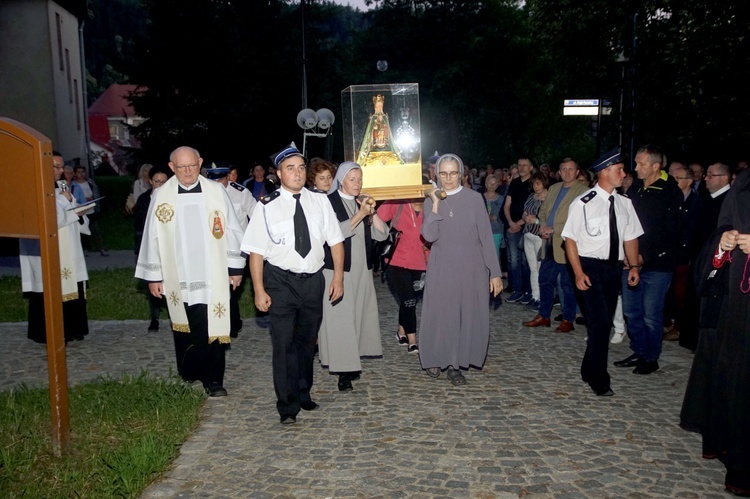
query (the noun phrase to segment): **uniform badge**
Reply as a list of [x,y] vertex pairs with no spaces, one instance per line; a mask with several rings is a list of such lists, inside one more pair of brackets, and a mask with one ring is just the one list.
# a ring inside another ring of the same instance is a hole
[[166,203],[161,203],[163,204],[158,205],[155,212],[156,218],[161,222],[166,224],[172,220],[175,214],[174,209],[170,204]]
[[592,200],[595,196],[596,198],[597,193],[594,189],[587,194],[581,198],[581,202],[585,204]]
[[225,231],[226,221],[223,213],[217,210],[213,210],[213,211],[210,215],[209,219],[211,234],[217,239],[221,239],[223,236]]

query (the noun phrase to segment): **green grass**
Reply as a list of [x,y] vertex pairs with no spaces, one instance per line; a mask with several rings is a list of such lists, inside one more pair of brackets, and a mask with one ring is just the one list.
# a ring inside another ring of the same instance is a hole
[[99,223],[105,245],[109,250],[134,250],[134,235],[133,216],[126,214],[124,209],[125,201],[132,188],[133,180],[130,176],[121,177],[117,176],[101,176],[96,178],[96,182],[100,189],[101,195],[106,197],[102,200],[100,218]]
[[[119,320],[138,319],[147,320],[149,316],[146,286],[134,276],[134,268],[89,272],[89,288],[87,294],[87,311],[90,320]],[[28,302],[22,297],[20,277],[8,276],[0,276],[0,303],[4,303],[0,310],[0,322],[21,322],[27,320]],[[242,317],[255,317],[251,282],[246,278],[243,282],[245,289],[240,300],[240,312]],[[168,318],[166,306],[163,307],[161,317]]]
[[198,424],[202,405],[205,399],[203,392],[175,379],[164,380],[143,373],[135,378],[126,376],[121,380],[102,378],[95,382],[72,387],[69,392],[71,437],[67,453],[59,458],[52,455],[49,393],[47,389],[29,389],[24,387],[0,393],[0,497],[57,497],[136,498],[147,485],[161,474],[177,455],[181,445]]

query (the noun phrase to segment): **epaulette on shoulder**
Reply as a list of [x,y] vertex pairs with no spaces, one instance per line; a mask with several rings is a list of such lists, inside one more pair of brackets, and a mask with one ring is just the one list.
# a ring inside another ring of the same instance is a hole
[[237,190],[241,192],[245,190],[247,188],[235,182],[230,182],[230,185],[236,189]]
[[269,194],[265,196],[264,196],[260,199],[261,203],[265,205],[269,203],[280,196],[280,191],[276,190]]
[[592,190],[581,198],[581,203],[585,204],[592,200],[597,194],[596,190]]

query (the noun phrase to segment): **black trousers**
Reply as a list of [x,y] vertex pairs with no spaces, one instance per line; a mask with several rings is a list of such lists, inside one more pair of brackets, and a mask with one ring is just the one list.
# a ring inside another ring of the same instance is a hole
[[388,280],[399,300],[399,325],[402,326],[407,334],[417,333],[417,325],[416,308],[418,297],[421,292],[414,291],[414,282],[420,280],[421,276],[424,271],[408,269],[394,266],[388,266],[386,272]]
[[588,383],[595,391],[610,388],[610,377],[607,370],[608,360],[609,337],[617,302],[617,298],[622,285],[622,264],[613,265],[604,260],[600,260],[581,257],[581,263],[583,271],[589,278],[591,286],[587,291],[576,290],[583,315],[587,322],[587,341],[586,350],[581,367],[581,376],[583,381]]
[[223,384],[225,369],[225,360],[226,344],[221,344],[218,340],[208,343],[208,304],[197,304],[190,306],[184,304],[190,329],[189,333],[173,331],[176,359],[178,371],[182,378],[190,382],[197,380],[202,381],[205,386],[212,382]]
[[[88,335],[89,331],[87,313],[87,307],[83,282],[78,282],[78,299],[67,301],[62,303],[63,315],[64,335],[65,341],[72,341],[76,337]],[[27,335],[29,339],[39,343],[46,343],[46,324],[43,293],[29,292],[23,294],[29,300],[28,317],[28,330]]]
[[229,287],[230,289],[230,329],[232,334],[238,333],[242,328],[242,324],[239,303],[244,287],[245,280],[243,280],[241,285],[234,289],[232,289],[231,283]]
[[300,410],[300,403],[311,400],[310,391],[313,384],[313,360],[316,341],[322,318],[325,281],[321,271],[306,277],[295,276],[270,264],[264,266],[264,286],[272,302],[269,310],[270,332],[273,352],[272,357],[274,387],[277,398],[277,409],[281,417],[296,416]]

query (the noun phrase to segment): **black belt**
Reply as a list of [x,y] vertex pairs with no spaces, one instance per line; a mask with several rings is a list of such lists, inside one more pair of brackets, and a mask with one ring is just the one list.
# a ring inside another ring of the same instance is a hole
[[611,267],[624,266],[624,261],[620,260],[615,261],[611,262],[607,259],[600,259],[580,256],[580,260],[584,261],[588,261],[592,263],[609,266]]
[[319,270],[314,273],[299,273],[293,272],[289,270],[283,269],[274,265],[266,263],[267,267],[271,270],[277,273],[287,275],[299,279],[307,279],[311,277],[315,276],[321,271]]

